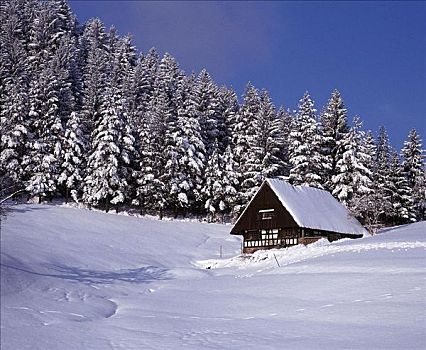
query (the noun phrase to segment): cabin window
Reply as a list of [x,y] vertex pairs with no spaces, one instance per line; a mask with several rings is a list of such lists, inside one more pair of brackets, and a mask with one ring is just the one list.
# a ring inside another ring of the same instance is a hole
[[250,234],[245,237],[244,247],[264,247],[280,245],[282,243],[284,243],[284,240],[279,239],[279,229],[263,229],[256,232],[251,231]]
[[273,218],[274,214],[274,209],[261,209],[263,210],[259,210],[259,213],[261,220],[271,220]]
[[284,239],[278,241],[280,241],[279,245],[280,243],[281,245],[281,241],[283,245],[288,246],[293,245],[297,245],[298,243],[298,239],[296,238],[288,238]]

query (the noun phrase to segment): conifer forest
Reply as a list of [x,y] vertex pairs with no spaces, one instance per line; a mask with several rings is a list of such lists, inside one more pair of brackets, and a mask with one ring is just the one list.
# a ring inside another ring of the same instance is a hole
[[107,29],[99,18],[79,23],[65,0],[6,0],[1,2],[0,32],[1,38],[0,95],[1,139],[0,176],[1,198],[22,189],[26,196],[45,201],[60,198],[108,211],[132,208],[143,214],[182,216],[195,215],[211,221],[231,220],[238,216],[266,177],[285,177],[290,183],[328,190],[363,223],[370,226],[402,224],[425,219],[426,202],[425,198],[426,184],[424,156],[421,137],[414,127],[407,136],[402,149],[398,150],[391,145],[385,126],[373,131],[363,129],[362,119],[355,115],[350,117],[341,94],[338,90],[332,91],[326,106],[316,106],[308,91],[302,95],[296,111],[275,105],[266,90],[259,90],[249,82],[242,97],[226,86],[218,86],[207,70],[190,74],[184,72],[171,54],[160,56],[155,47],[147,52],[138,52],[129,36],[120,37],[114,27]]

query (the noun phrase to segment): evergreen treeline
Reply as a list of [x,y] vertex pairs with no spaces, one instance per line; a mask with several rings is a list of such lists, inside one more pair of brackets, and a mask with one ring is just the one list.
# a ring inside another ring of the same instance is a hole
[[207,71],[203,70],[198,74],[185,75],[174,58],[167,53],[161,58],[153,47],[148,53],[138,54],[129,37],[119,37],[114,27],[106,31],[100,19],[93,19],[82,25],[78,24],[66,1],[7,0],[1,2],[0,34],[1,54],[0,80],[1,128],[0,178],[3,195],[20,187],[44,201],[59,196],[76,200],[106,210],[123,205],[138,207],[141,212],[154,211],[161,216],[166,212],[183,215],[190,213],[206,215],[212,220],[228,215],[237,216],[265,177],[286,176],[291,183],[327,189],[365,223],[370,225],[407,222],[425,219],[425,168],[422,156],[421,138],[413,128],[399,155],[390,145],[385,128],[380,128],[377,137],[363,130],[361,120],[356,116],[350,125],[342,97],[336,89],[319,115],[308,92],[304,94],[295,112],[275,107],[266,90],[260,91],[248,83],[241,104],[232,88],[217,86]]

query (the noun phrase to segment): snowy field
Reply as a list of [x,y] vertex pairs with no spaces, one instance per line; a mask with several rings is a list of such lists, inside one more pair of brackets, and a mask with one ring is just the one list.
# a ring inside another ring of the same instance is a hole
[[[426,349],[425,311],[426,223],[419,223],[388,230],[374,237],[330,243],[322,241],[308,247],[298,246],[282,250],[258,252],[251,256],[239,256],[241,240],[229,235],[230,226],[171,221],[159,221],[57,206],[41,205],[18,205],[2,223],[1,238],[1,350],[38,349],[270,349]],[[219,257],[219,246],[223,246],[223,258]]]

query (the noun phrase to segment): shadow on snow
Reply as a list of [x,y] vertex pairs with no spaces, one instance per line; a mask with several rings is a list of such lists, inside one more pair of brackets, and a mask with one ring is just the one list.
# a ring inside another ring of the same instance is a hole
[[[60,265],[47,264],[43,265],[57,273],[45,273],[33,271],[29,269],[21,264],[13,264],[17,260],[9,256],[9,259],[12,264],[4,263],[0,264],[2,268],[7,268],[39,276],[57,278],[80,282],[90,284],[112,284],[116,282],[141,283],[149,283],[154,281],[171,279],[172,278],[167,269],[153,266],[147,266],[131,269],[123,269],[115,271],[103,271]],[[1,253],[3,256],[8,254]]]

